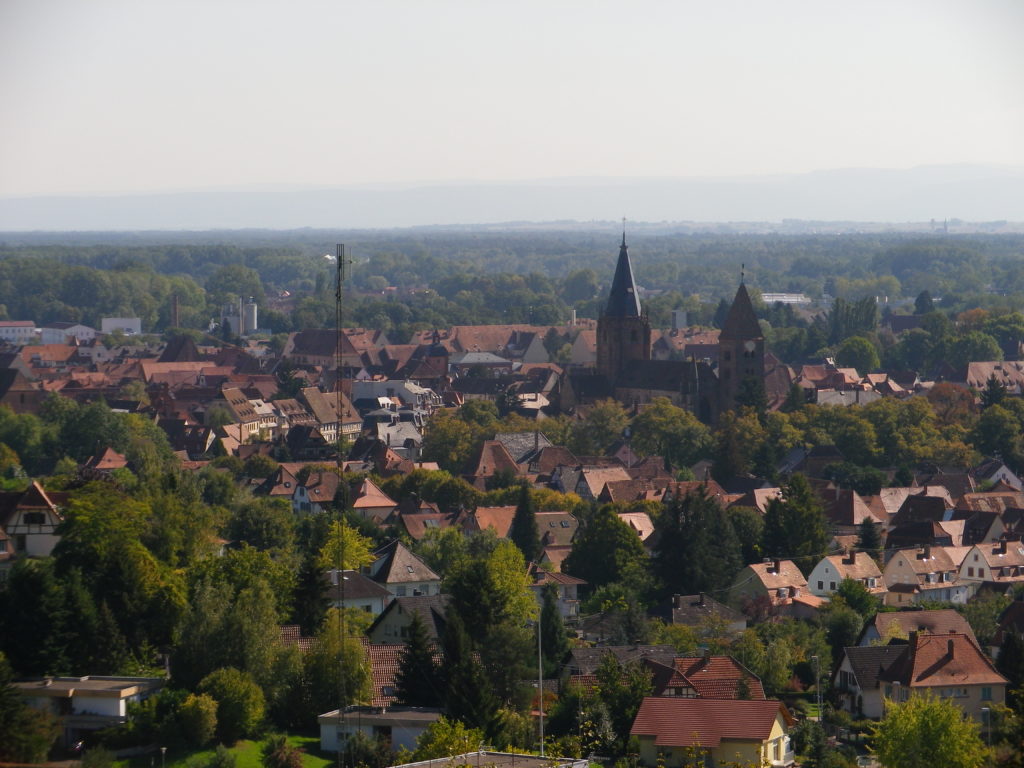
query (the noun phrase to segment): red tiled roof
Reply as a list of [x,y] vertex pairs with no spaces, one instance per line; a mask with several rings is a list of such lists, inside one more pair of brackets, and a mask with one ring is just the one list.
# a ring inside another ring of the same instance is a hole
[[997,672],[991,662],[966,634],[950,632],[945,634],[912,633],[906,653],[879,676],[882,681],[899,681],[903,685],[913,687],[929,687],[959,685],[1007,684],[1007,680]]
[[780,714],[790,724],[792,719],[782,703],[776,700],[751,700],[665,697],[648,697],[643,700],[631,730],[631,736],[655,736],[655,745],[670,747],[692,746],[717,747],[723,740],[764,741],[769,738],[777,718]]

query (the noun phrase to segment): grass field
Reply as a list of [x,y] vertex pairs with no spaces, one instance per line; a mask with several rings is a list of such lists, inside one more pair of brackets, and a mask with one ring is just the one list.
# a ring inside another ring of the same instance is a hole
[[[209,764],[215,753],[215,749],[196,750],[168,749],[165,757],[166,763],[161,765],[161,754],[141,756],[116,762],[117,768],[174,768],[196,768]],[[335,755],[319,752],[319,738],[315,736],[289,736],[289,743],[303,750],[303,768],[328,768],[335,764]],[[242,740],[230,749],[237,759],[236,768],[261,768],[260,752],[263,743],[259,741]]]

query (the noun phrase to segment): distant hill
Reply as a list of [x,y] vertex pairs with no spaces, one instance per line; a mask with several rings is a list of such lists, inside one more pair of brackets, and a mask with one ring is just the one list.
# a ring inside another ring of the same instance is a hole
[[929,166],[903,170],[837,170],[795,175],[717,178],[560,179],[502,183],[461,183],[323,188],[269,186],[108,196],[0,198],[0,231],[51,230],[150,230],[330,227],[370,228],[522,222],[615,220],[624,215],[637,222],[779,222],[789,219],[826,222],[926,222],[953,218],[976,222],[1024,222],[1024,168],[993,166]]

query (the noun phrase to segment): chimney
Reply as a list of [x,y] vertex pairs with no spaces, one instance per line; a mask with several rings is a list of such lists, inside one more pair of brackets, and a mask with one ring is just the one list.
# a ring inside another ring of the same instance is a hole
[[781,573],[781,561],[778,559],[773,559],[772,564],[773,572],[777,574]]
[[927,545],[923,545],[921,552],[917,553],[917,559],[922,560],[926,560],[930,559],[930,545],[925,544]]
[[842,562],[846,565],[854,565],[856,561],[856,552],[851,552],[849,548],[847,548]]
[[950,659],[954,658],[954,653],[955,641],[951,636],[947,641],[947,654]]
[[1005,555],[1007,551],[1007,542],[1005,538],[1001,538],[998,542],[993,554],[1000,554]]
[[682,596],[678,594],[674,594],[672,600],[673,608],[678,609],[683,609],[683,603]]

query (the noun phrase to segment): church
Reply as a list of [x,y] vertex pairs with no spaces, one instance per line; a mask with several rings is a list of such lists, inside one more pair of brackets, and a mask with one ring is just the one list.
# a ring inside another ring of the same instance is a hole
[[598,320],[596,370],[594,374],[574,377],[572,384],[580,396],[605,394],[628,406],[641,405],[656,397],[667,397],[675,404],[691,411],[705,423],[714,424],[722,413],[736,408],[737,396],[749,398],[752,393],[765,392],[767,380],[782,387],[782,396],[788,389],[788,382],[775,381],[778,361],[765,353],[765,340],[745,285],[741,282],[720,333],[717,368],[706,360],[652,360],[652,332],[649,318],[641,306],[624,233],[606,307]]

